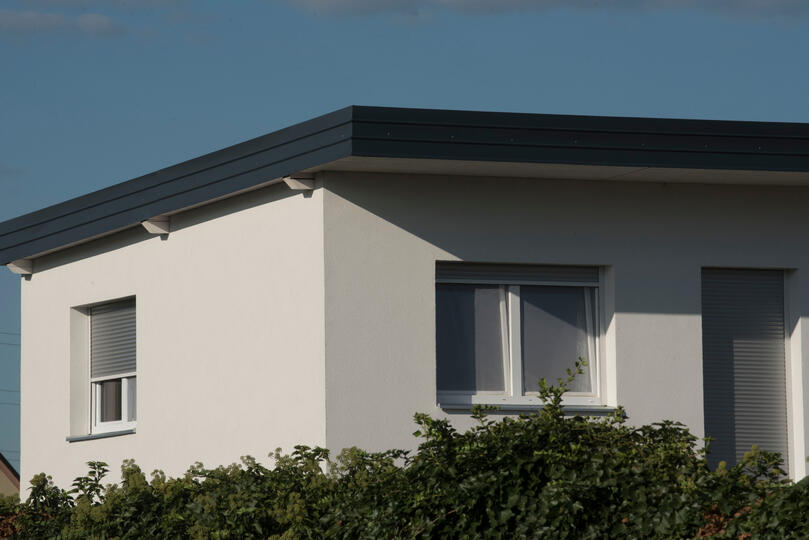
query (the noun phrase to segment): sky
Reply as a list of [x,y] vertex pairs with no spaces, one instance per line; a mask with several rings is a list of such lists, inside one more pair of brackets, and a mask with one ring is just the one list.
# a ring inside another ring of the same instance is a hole
[[[0,5],[0,222],[352,104],[543,113],[809,122],[809,0],[262,0],[231,2],[175,0],[1,0]],[[0,271],[0,450],[19,468],[19,276]]]

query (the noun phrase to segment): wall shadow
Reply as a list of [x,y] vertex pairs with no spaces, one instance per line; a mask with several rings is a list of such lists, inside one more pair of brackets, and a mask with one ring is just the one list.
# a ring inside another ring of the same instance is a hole
[[140,226],[132,227],[79,245],[37,258],[32,279],[36,280],[36,273],[84,259],[127,247],[137,243],[154,239],[158,236],[161,241],[171,242],[171,235],[193,226],[242,211],[297,195],[299,192],[291,190],[283,183],[278,183],[180,212],[171,216],[171,233],[167,235],[153,235]]

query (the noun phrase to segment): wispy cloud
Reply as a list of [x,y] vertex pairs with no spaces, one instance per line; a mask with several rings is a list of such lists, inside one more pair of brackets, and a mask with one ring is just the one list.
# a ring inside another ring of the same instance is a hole
[[118,7],[135,8],[143,8],[165,6],[176,6],[189,4],[189,0],[25,0],[26,4],[37,6],[73,7],[84,8],[92,6]]
[[398,13],[416,13],[438,9],[472,12],[506,12],[568,8],[584,10],[694,10],[718,12],[733,15],[763,17],[804,16],[809,15],[809,0],[287,0],[298,6],[316,13],[330,14],[369,13],[393,12]]
[[26,170],[19,168],[10,166],[0,163],[0,180],[17,180],[21,179],[26,176]]
[[25,35],[49,33],[71,33],[102,37],[115,36],[124,33],[124,27],[109,16],[97,13],[86,13],[75,16],[37,11],[19,11],[0,9],[0,34],[4,33]]

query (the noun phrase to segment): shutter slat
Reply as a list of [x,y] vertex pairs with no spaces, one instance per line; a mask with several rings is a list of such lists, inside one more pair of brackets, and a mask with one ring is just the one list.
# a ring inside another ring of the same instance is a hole
[[136,344],[135,303],[134,299],[92,307],[90,311],[91,340],[91,378],[101,377],[134,372],[136,368]]
[[97,340],[92,344],[96,354],[100,354],[106,351],[116,350],[122,348],[129,348],[135,341],[129,336],[111,336],[110,341]]
[[564,282],[595,286],[599,283],[599,266],[572,266],[500,264],[453,262],[437,262],[436,267],[436,281],[484,281],[495,280],[500,283],[541,282]]
[[788,462],[784,306],[784,278],[781,270],[702,269],[702,309],[705,434],[713,438],[708,459],[713,467],[723,460],[735,465],[755,443],[763,450],[781,453],[786,468]]

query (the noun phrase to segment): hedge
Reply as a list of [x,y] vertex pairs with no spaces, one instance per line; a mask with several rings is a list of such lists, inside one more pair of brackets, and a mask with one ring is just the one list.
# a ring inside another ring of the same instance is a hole
[[68,491],[54,485],[45,473],[34,476],[26,502],[11,498],[0,499],[0,536],[15,538],[214,538],[425,538],[432,537],[601,539],[606,538],[809,538],[809,484],[806,479],[796,484],[786,479],[780,456],[753,448],[735,467],[721,465],[713,471],[707,466],[705,445],[679,423],[669,421],[638,427],[627,425],[623,409],[603,418],[566,417],[561,398],[571,378],[552,387],[541,382],[541,396],[548,404],[535,413],[493,421],[482,407],[472,411],[478,425],[465,432],[457,432],[447,420],[416,413],[418,451],[369,452],[351,447],[333,458],[326,449],[299,446],[289,455],[271,453],[271,468],[247,456],[238,464],[210,469],[195,463],[183,477],[171,478],[157,470],[148,478],[132,460],[123,463],[121,483],[105,485],[106,463],[90,462],[88,475],[76,479]]

